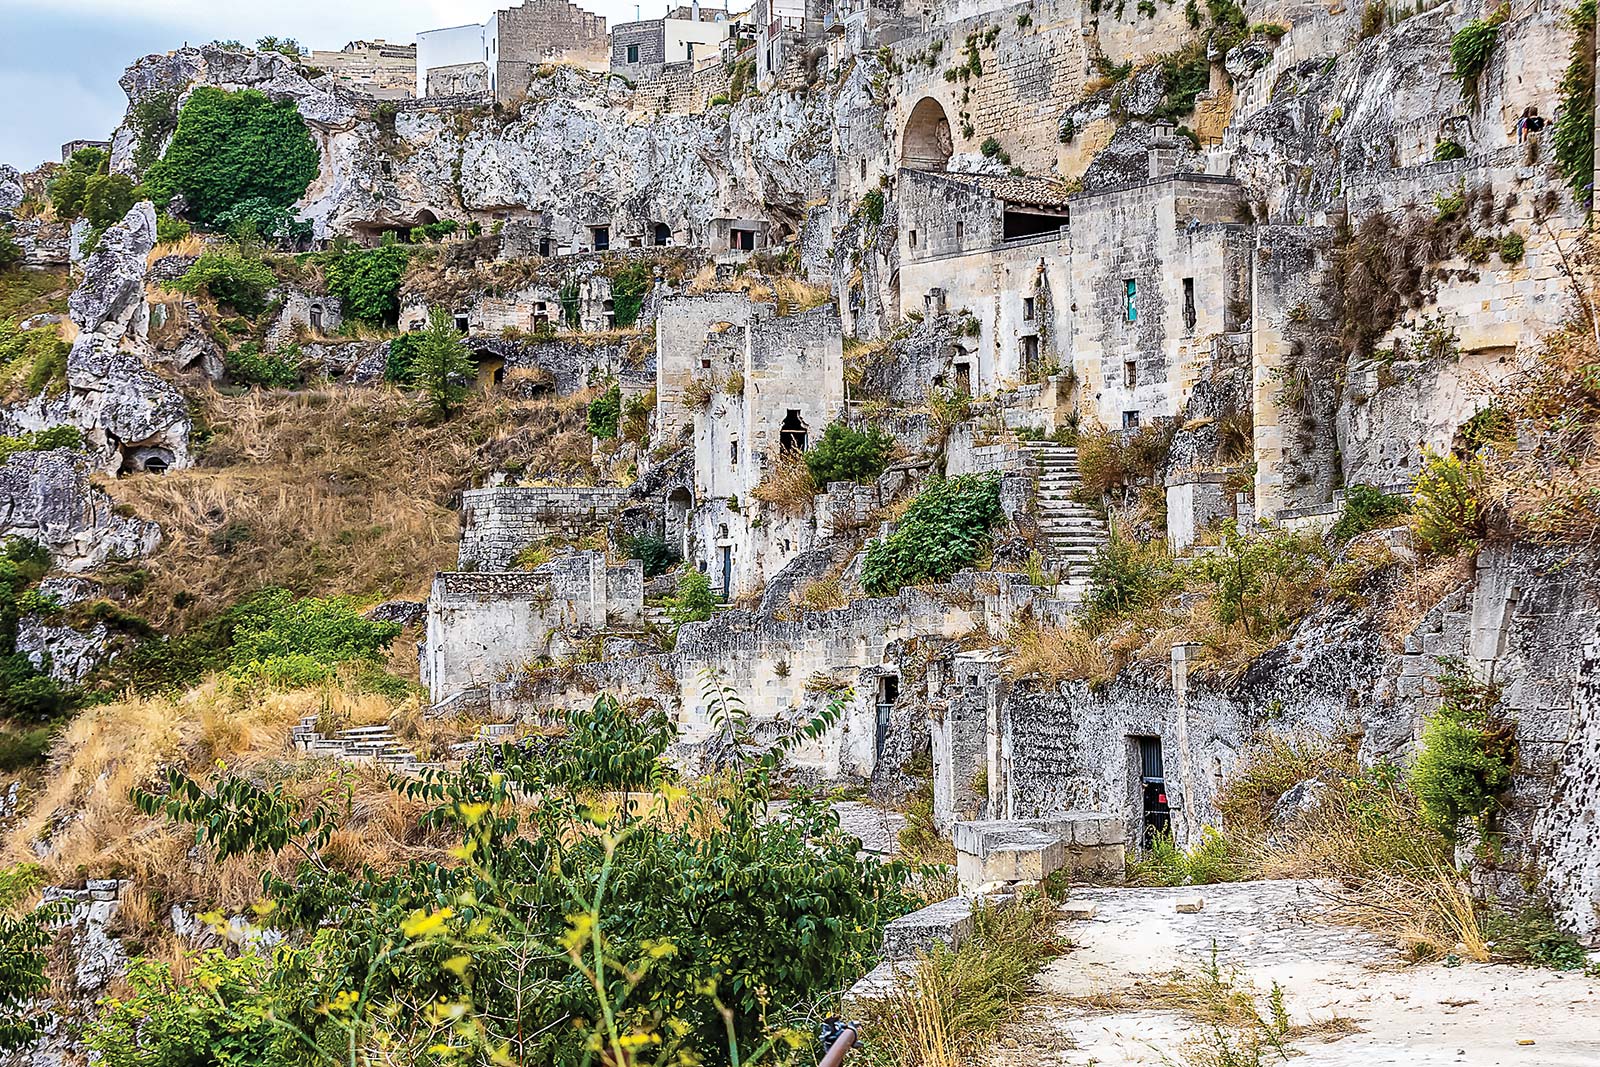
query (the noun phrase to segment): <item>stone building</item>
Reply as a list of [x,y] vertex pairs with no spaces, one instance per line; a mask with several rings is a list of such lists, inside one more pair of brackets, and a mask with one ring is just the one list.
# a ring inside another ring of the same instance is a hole
[[732,24],[725,10],[702,9],[698,0],[694,4],[673,9],[663,18],[618,24],[612,28],[610,39],[610,70],[637,82],[659,75],[665,66],[686,63],[695,66],[721,62],[721,46],[728,38]]
[[415,82],[421,96],[447,96],[486,91],[501,103],[510,103],[525,93],[538,69],[545,64],[567,63],[592,69],[605,69],[610,54],[605,20],[567,0],[524,0],[519,5],[495,11],[486,22],[418,32]]
[[313,50],[306,59],[307,64],[326,72],[342,87],[351,91],[378,99],[404,99],[417,95],[417,46],[413,44],[392,44],[381,39],[351,41],[338,51]]

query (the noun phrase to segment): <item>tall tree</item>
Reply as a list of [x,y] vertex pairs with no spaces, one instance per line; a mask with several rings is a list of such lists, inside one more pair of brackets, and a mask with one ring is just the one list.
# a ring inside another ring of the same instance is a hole
[[414,379],[426,398],[433,413],[440,418],[448,418],[467,397],[476,368],[468,357],[450,314],[437,306],[431,312],[428,325],[421,335],[414,370]]

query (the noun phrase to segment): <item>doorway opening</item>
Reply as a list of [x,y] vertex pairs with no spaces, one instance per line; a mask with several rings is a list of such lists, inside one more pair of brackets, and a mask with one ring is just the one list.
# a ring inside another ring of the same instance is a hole
[[808,444],[808,433],[798,409],[789,409],[779,431],[780,448],[784,451],[804,452]]
[[1139,848],[1147,850],[1151,848],[1157,835],[1171,835],[1170,809],[1165,777],[1161,739],[1157,736],[1137,736],[1129,739],[1133,742],[1135,765],[1137,772],[1136,792],[1139,798],[1141,818],[1139,837]]

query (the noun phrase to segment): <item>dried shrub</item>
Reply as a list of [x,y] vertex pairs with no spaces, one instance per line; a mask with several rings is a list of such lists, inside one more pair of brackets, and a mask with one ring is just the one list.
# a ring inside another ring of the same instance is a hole
[[797,511],[810,506],[819,490],[804,454],[792,449],[780,450],[777,460],[751,493],[756,499],[784,510]]
[[1088,632],[1077,626],[1058,627],[1029,624],[1016,626],[1007,637],[1006,673],[1013,678],[1033,677],[1052,687],[1069,681],[1085,681],[1094,686],[1105,685],[1115,676],[1113,660]]

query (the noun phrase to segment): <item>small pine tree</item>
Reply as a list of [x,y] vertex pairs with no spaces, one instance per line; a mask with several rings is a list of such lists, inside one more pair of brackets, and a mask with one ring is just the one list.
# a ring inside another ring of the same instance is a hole
[[431,411],[441,419],[448,418],[467,396],[476,369],[465,351],[450,315],[440,307],[431,311],[428,327],[422,332],[413,369],[415,383],[427,400]]

